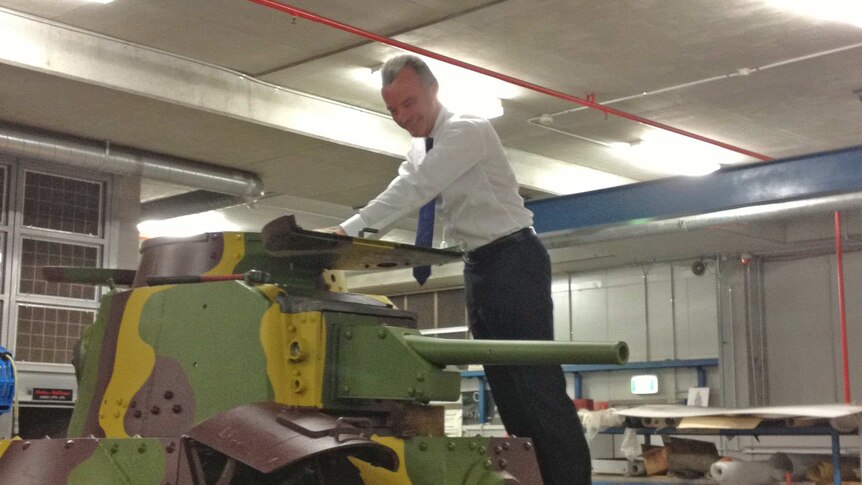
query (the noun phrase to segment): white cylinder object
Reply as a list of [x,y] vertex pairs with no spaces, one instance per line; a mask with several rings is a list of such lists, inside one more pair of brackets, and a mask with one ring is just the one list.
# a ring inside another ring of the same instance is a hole
[[769,485],[775,482],[772,474],[773,468],[768,461],[756,461],[752,462],[736,461],[717,461],[710,466],[710,476],[719,483],[723,483],[735,485]]

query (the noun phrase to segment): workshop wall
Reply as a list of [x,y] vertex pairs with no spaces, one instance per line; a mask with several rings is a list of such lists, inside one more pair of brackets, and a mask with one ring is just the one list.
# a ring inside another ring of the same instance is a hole
[[[624,340],[630,346],[630,362],[683,359],[718,358],[718,327],[717,274],[713,263],[707,262],[704,274],[696,275],[691,272],[691,261],[657,263],[569,275],[570,299],[567,303],[560,295],[556,304],[568,304],[571,313],[568,321],[557,321],[557,339],[581,341],[600,340]],[[689,369],[669,369],[655,372],[659,378],[659,395],[636,396],[629,393],[629,381],[634,372],[592,373],[585,376],[584,383],[585,396],[591,399],[638,403],[642,402],[675,401],[686,398],[688,388],[696,385],[696,373]]]
[[[763,263],[764,298],[765,358],[766,378],[765,387],[769,405],[810,404],[844,402],[844,386],[842,366],[836,259],[833,254],[788,260],[768,260]],[[858,297],[862,288],[862,253],[845,253],[844,270],[851,396],[858,400],[862,391],[862,355],[862,304]]]

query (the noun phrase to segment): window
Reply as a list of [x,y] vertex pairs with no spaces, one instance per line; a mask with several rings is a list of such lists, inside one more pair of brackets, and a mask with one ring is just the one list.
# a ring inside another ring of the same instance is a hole
[[9,346],[14,345],[14,356],[19,362],[62,364],[70,364],[73,349],[80,338],[82,329],[93,321],[101,294],[100,288],[90,285],[50,282],[42,278],[42,266],[102,267],[108,246],[105,227],[109,176],[69,170],[52,164],[47,171],[44,163],[31,163],[25,160],[17,160],[7,165],[0,165],[0,178],[4,183],[0,197],[4,209],[0,229],[0,267],[5,285],[0,288],[0,301],[5,328],[10,333],[2,339]]
[[22,242],[21,260],[19,282],[19,292],[23,293],[93,300],[96,295],[96,287],[89,285],[49,282],[41,278],[41,268],[45,266],[64,266],[97,267],[99,262],[98,248],[78,245],[24,238]]
[[25,171],[24,194],[23,226],[89,235],[101,235],[102,209],[104,205],[103,184],[99,183],[29,171]]
[[402,295],[390,296],[390,298],[399,308],[416,313],[417,317],[417,327],[422,333],[439,337],[461,339],[469,338],[469,333],[466,328],[467,322],[465,295],[463,288],[435,291],[433,292],[417,293]]
[[83,328],[93,322],[95,311],[22,304],[18,306],[18,323],[16,343],[16,359],[23,361],[59,363],[67,363],[71,362],[73,348],[80,338]]

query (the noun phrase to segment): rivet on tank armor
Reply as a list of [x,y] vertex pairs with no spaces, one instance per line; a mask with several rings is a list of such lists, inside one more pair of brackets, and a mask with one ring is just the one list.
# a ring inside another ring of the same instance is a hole
[[67,440],[64,445],[65,448],[70,448],[73,446],[74,442],[73,440]]
[[503,459],[501,459],[498,461],[498,465],[500,469],[504,469],[506,468],[508,464],[507,460]]
[[157,406],[153,406],[151,409],[151,413],[155,415],[158,415],[160,412],[160,408]]
[[169,390],[164,392],[164,398],[168,400],[172,399],[174,395],[172,391]]
[[182,410],[182,408],[180,404],[176,404],[172,407],[172,411],[177,414],[179,414]]

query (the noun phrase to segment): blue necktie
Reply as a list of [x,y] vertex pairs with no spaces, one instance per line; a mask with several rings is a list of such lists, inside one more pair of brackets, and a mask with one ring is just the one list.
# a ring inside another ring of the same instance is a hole
[[[431,247],[433,241],[434,227],[435,207],[436,197],[420,208],[415,245],[418,246]],[[431,272],[430,266],[420,266],[412,268],[414,277],[420,285],[423,285],[429,277]],[[425,138],[426,154],[433,146],[433,138]]]

